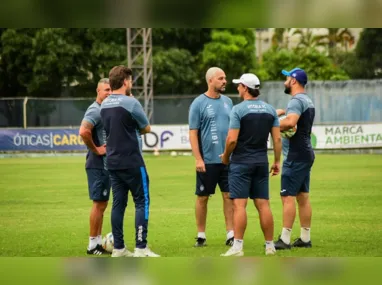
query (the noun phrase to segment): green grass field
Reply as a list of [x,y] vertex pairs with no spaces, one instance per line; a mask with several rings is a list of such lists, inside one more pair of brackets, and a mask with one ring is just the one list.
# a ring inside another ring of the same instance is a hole
[[[12,158],[0,159],[0,256],[84,256],[88,241],[88,218],[91,204],[88,195],[83,157],[46,157],[42,158]],[[382,155],[317,155],[311,178],[311,198],[313,210],[312,235],[313,248],[277,252],[278,256],[382,256],[381,242],[382,220]],[[165,257],[195,257],[218,256],[227,250],[225,244],[225,230],[220,191],[209,202],[207,225],[207,237],[209,246],[204,248],[193,248],[196,234],[194,214],[194,161],[192,157],[146,156],[146,162],[150,179],[151,206],[148,238],[150,247],[156,252]],[[263,239],[255,209],[252,203],[248,205],[248,222],[244,246],[245,256],[263,256]],[[271,178],[271,205],[275,220],[275,239],[281,230],[280,176]],[[134,245],[134,205],[130,195],[125,220],[125,242],[131,251]],[[111,231],[110,222],[110,204],[105,214],[103,234]],[[294,225],[292,238],[298,238],[300,231],[298,221]]]

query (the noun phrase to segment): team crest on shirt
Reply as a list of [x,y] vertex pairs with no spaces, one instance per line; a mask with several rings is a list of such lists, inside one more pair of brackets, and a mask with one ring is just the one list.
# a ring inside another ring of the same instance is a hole
[[228,109],[229,108],[228,104],[224,102],[224,108]]

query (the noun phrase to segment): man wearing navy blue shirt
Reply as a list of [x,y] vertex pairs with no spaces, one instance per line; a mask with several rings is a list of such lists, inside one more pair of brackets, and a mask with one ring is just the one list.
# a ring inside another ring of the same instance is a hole
[[[285,88],[285,93],[291,95],[292,97],[288,104],[286,112],[278,112],[279,115],[286,114],[286,118],[280,121],[280,128],[282,132],[298,126],[295,134],[285,142],[284,158],[281,181],[281,189],[280,193],[283,206],[283,227],[282,232],[278,240],[275,244],[276,249],[289,249],[292,247],[301,247],[310,248],[312,245],[310,238],[310,232],[312,211],[309,198],[310,178],[311,169],[315,159],[315,155],[311,143],[311,132],[315,115],[315,108],[312,101],[306,93],[305,88],[308,78],[304,70],[297,68],[290,71],[283,70],[281,73],[287,77],[284,84]],[[295,199],[298,205],[301,230],[300,236],[291,246],[291,234],[296,212]]]
[[160,256],[151,251],[147,245],[147,240],[150,198],[149,191],[149,178],[142,155],[139,140],[140,134],[150,133],[151,129],[149,122],[139,101],[130,95],[132,86],[132,70],[124,66],[114,66],[109,73],[110,86],[113,93],[101,104],[101,116],[106,134],[106,166],[109,171],[113,194],[113,204],[111,216],[112,231],[114,239],[114,248],[112,253],[112,257],[133,256],[125,247],[123,229],[124,216],[128,197],[128,193],[130,190],[135,204],[135,228],[136,228],[134,257],[157,257]]
[[197,196],[195,210],[197,229],[198,234],[196,240],[195,247],[202,247],[206,245],[206,228],[207,206],[209,197],[215,193],[215,189],[218,184],[222,193],[224,214],[226,225],[226,245],[232,245],[233,239],[233,215],[232,202],[229,198],[228,179],[228,168],[221,161],[219,156],[224,149],[229,123],[229,115],[233,105],[231,99],[221,94],[225,90],[226,82],[226,76],[223,70],[217,67],[210,67],[206,73],[206,79],[208,86],[208,90],[193,100],[189,110],[189,128],[190,142],[196,162],[196,189],[195,193]]
[[100,112],[101,104],[109,95],[111,91],[108,78],[103,78],[98,82],[97,89],[97,94],[96,101],[89,106],[81,123],[79,133],[88,149],[85,167],[87,175],[88,183],[89,196],[93,203],[90,215],[90,234],[87,254],[92,255],[99,255],[108,253],[102,247],[102,231],[103,217],[110,195],[110,181],[108,172],[104,167],[104,161],[106,152],[105,143],[105,135],[101,119]]
[[270,105],[258,99],[260,86],[260,82],[257,76],[251,73],[247,73],[242,75],[240,79],[234,79],[233,83],[238,84],[237,88],[240,96],[244,101],[239,104],[234,106],[231,112],[230,117],[229,131],[224,152],[221,156],[222,163],[229,165],[229,193],[230,197],[233,201],[234,213],[234,242],[232,246],[223,256],[241,256],[244,254],[243,249],[243,238],[247,223],[246,207],[248,198],[253,199],[255,206],[259,212],[260,223],[265,239],[265,255],[272,255],[276,252],[273,241],[274,225],[273,217],[269,203],[269,166],[267,152],[267,144],[270,133],[273,139],[274,155],[274,162],[271,168],[272,175],[276,175],[280,172],[281,138],[279,124],[279,120],[275,109]]

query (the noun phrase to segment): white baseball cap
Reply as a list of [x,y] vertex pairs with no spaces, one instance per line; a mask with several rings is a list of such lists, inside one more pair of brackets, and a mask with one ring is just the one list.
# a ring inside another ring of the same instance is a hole
[[255,89],[259,89],[260,81],[258,77],[254,74],[250,73],[245,73],[239,78],[241,79],[233,79],[232,82],[236,84],[238,84],[240,83],[250,88]]

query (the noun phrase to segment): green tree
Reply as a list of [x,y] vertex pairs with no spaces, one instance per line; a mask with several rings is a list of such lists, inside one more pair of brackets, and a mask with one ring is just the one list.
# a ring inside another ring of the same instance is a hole
[[371,29],[364,29],[361,34],[356,49],[355,54],[358,61],[357,65],[352,70],[351,74],[353,78],[382,78],[382,29]]
[[271,41],[272,41],[272,48],[288,48],[289,46],[289,37],[284,38],[284,34],[285,32],[289,33],[289,31],[293,28],[275,28],[274,31]]
[[[126,37],[121,29],[61,29],[45,28],[43,29],[1,29],[0,34],[0,96],[14,97],[19,96],[52,97],[58,97],[72,85],[80,86],[80,92],[76,92],[71,86],[72,94],[78,94],[82,96],[89,94],[94,97],[95,85],[99,78],[106,76],[109,69],[114,65],[126,62]],[[36,116],[42,116],[48,114],[55,109],[48,104],[28,105],[35,110]],[[12,118],[9,114],[13,111],[12,107],[2,108],[2,112],[8,119]]]
[[[289,70],[298,67],[303,68],[307,73],[310,80],[344,80],[349,78],[343,70],[335,66],[332,60],[312,47],[307,49],[293,49],[295,50],[283,49],[279,50],[271,49],[264,54],[264,61],[261,67],[262,74],[266,76],[268,80],[283,80],[285,77],[280,73],[284,69]],[[263,80],[265,79],[259,78]]]
[[[205,45],[200,57],[200,74],[204,75],[206,71],[209,67],[216,66],[222,68],[226,74],[228,83],[230,83],[232,79],[238,77],[243,73],[248,72],[254,68],[254,59],[255,55],[254,50],[254,35],[252,29],[238,29],[236,32],[242,31],[239,33],[235,33],[235,28],[232,31],[228,30],[216,30],[212,31],[212,37],[211,41]],[[227,92],[234,92],[235,88],[232,84],[228,84],[227,88]],[[203,83],[205,87],[205,82],[203,82]]]
[[198,76],[195,64],[195,59],[188,50],[173,48],[167,49],[161,48],[156,50],[153,57],[154,77],[154,87],[155,95],[162,95],[160,94],[168,95],[172,94],[176,95],[187,94],[192,94],[199,83],[198,80]]
[[161,47],[166,49],[173,48],[185,49],[189,51],[192,55],[196,55],[203,49],[204,45],[211,40],[211,30],[213,29],[207,28],[153,28],[152,33],[152,39],[154,47]]
[[338,45],[345,47],[346,51],[348,48],[350,44],[351,46],[354,42],[354,37],[348,28],[328,28],[328,34],[324,36],[328,45],[329,53],[331,56],[336,52]]
[[314,35],[312,30],[308,28],[309,29],[302,30],[304,29],[297,29],[291,34],[294,35],[299,35],[300,37],[300,41],[297,46],[298,49],[317,48],[326,46],[326,44],[324,41],[324,37],[320,35]]

